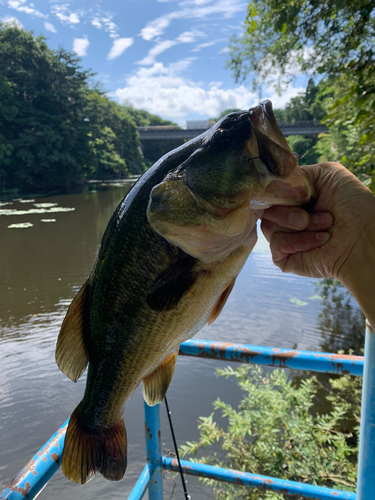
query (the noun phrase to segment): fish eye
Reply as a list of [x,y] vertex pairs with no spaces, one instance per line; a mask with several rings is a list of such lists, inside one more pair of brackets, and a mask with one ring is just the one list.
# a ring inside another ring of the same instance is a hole
[[221,129],[219,129],[215,134],[213,137],[213,142],[216,148],[220,150],[222,150],[228,147],[233,143],[234,137],[233,132],[229,130]]

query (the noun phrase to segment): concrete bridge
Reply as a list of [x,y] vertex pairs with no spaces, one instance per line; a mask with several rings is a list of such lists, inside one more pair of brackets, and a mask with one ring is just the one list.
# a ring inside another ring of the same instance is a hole
[[[206,129],[183,129],[173,126],[151,126],[147,127],[138,127],[138,133],[139,131],[141,141],[152,140],[190,139],[194,138],[203,133]],[[310,121],[305,121],[303,122],[296,122],[292,124],[284,123],[280,123],[278,124],[284,136],[295,135],[310,136],[328,132],[328,128],[318,122]]]

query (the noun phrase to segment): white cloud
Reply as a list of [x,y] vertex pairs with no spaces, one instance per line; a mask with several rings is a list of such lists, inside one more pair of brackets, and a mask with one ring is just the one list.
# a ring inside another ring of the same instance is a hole
[[30,3],[29,5],[24,5],[26,4],[26,0],[8,0],[8,6],[9,8],[17,10],[18,12],[22,12],[26,14],[43,18],[47,18],[48,16],[36,10],[34,4]]
[[166,50],[177,44],[177,41],[166,40],[164,41],[159,43],[151,49],[149,51],[146,57],[141,60],[137,62],[137,64],[142,65],[151,65],[155,63],[155,58],[160,54]]
[[83,38],[78,38],[74,39],[73,44],[73,50],[78,56],[82,57],[87,55],[87,50],[90,44],[90,43],[86,36]]
[[46,22],[45,21],[44,26],[46,30],[51,32],[53,33],[57,33],[57,31],[53,24]]
[[170,118],[181,117],[192,112],[207,116],[215,116],[226,108],[235,107],[243,108],[253,103],[255,99],[255,95],[242,86],[232,89],[222,89],[217,86],[205,88],[192,81],[183,78],[180,74],[181,68],[188,65],[180,62],[177,66],[172,64],[166,67],[161,63],[156,63],[150,68],[142,68],[137,71],[127,78],[127,86],[116,91],[116,95],[121,102],[129,101],[136,107],[141,107],[151,112]]
[[104,29],[104,31],[109,33],[110,38],[114,38],[114,39],[119,37],[118,32],[119,28],[118,27],[112,20],[114,16],[114,15],[110,13],[106,13],[105,15],[95,15],[91,21],[91,24],[98,29]]
[[150,22],[142,29],[140,34],[142,38],[149,41],[157,37],[161,36],[174,19],[199,19],[210,18],[214,15],[219,15],[224,18],[227,19],[234,16],[238,12],[246,11],[246,4],[240,0],[217,0],[213,3],[212,0],[188,0],[179,4],[187,6],[181,10],[173,11]]
[[197,52],[204,48],[211,46],[219,42],[217,41],[212,41],[208,42],[200,44],[193,49],[192,48],[192,52]]
[[172,20],[178,16],[171,15],[177,13],[172,13],[165,16],[163,16],[152,21],[144,28],[142,29],[140,34],[144,40],[149,41],[163,34],[164,30],[168,27]]
[[179,35],[176,39],[177,42],[184,43],[191,43],[195,41],[199,38],[205,36],[204,32],[198,31],[186,31]]
[[134,43],[134,39],[132,38],[121,38],[114,40],[113,44],[109,53],[108,54],[107,58],[108,60],[112,60],[122,55],[124,51],[128,48]]
[[16,18],[11,16],[7,16],[3,17],[1,22],[5,25],[10,26],[15,26],[20,29],[24,28],[23,27],[22,23]]
[[99,29],[101,29],[102,28],[102,24],[99,20],[98,18],[94,18],[91,23],[93,26]]
[[61,23],[71,25],[75,25],[80,23],[80,17],[84,14],[80,12],[72,12],[69,10],[69,6],[68,4],[64,4],[62,5],[54,5],[51,10],[52,14],[56,16],[61,22]]
[[[181,118],[190,113],[197,114],[206,117],[218,116],[223,110],[230,108],[247,109],[259,101],[258,96],[243,85],[223,89],[221,82],[212,82],[206,85],[184,78],[182,74],[189,66],[194,59],[190,58],[165,67],[163,63],[156,63],[149,68],[140,68],[126,78],[126,86],[116,90],[115,95],[121,103],[130,102],[136,107],[145,109],[151,113],[181,122]],[[293,97],[303,89],[289,86],[280,98],[272,88],[266,89],[263,96],[271,99],[275,107],[283,107]]]

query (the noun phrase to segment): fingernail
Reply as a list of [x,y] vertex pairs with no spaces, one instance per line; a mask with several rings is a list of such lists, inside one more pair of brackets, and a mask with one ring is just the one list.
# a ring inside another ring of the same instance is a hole
[[328,226],[332,224],[333,222],[333,217],[331,213],[327,212],[320,212],[322,213],[318,213],[312,214],[312,219],[314,224],[317,225],[324,226]]
[[307,213],[303,211],[300,211],[296,210],[289,213],[288,220],[289,224],[298,228],[305,228],[307,225],[309,221],[309,217]]
[[316,232],[315,235],[316,239],[321,242],[324,243],[325,243],[331,238],[331,234],[328,232]]

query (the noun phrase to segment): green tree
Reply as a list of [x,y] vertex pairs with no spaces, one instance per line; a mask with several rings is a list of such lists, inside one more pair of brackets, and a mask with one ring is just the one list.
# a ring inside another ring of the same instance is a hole
[[[321,95],[318,86],[315,85],[314,80],[310,78],[306,90],[290,100],[290,102],[286,104],[285,109],[275,109],[275,116],[279,124],[286,123],[291,124],[302,121],[307,121],[320,122],[327,114],[324,103],[324,99]],[[326,134],[322,134],[321,136],[317,137],[296,135],[287,137],[288,144],[294,152],[298,154],[300,164],[312,164],[317,162],[322,159],[326,160],[324,155],[327,153],[328,157],[327,159],[332,158],[330,148],[328,154],[325,149],[323,150],[320,144],[321,140],[326,144]],[[331,138],[329,138],[329,144],[331,144]]]
[[132,117],[128,112],[126,108],[108,99],[105,95],[101,94],[97,91],[93,91],[89,93],[87,101],[87,120],[89,123],[89,128],[90,146],[92,154],[87,159],[90,173],[90,177],[102,178],[119,177],[126,177],[130,174],[140,174],[144,172],[145,168],[145,162],[140,148],[139,135]]
[[88,178],[125,177],[131,174],[141,174],[146,168],[139,141],[139,135],[133,119],[127,108],[109,100],[99,89],[98,84],[90,89],[89,80],[92,75],[89,71],[82,70],[79,58],[61,48],[57,51],[50,50],[43,37],[34,37],[32,32],[27,32],[14,25],[0,24],[0,193],[15,189],[21,192],[62,189],[81,183]]
[[375,54],[373,49],[375,41],[375,4],[370,0],[323,0],[319,2],[312,0],[251,0],[248,6],[247,15],[242,35],[233,38],[230,47],[230,59],[228,63],[237,81],[251,76],[255,87],[266,81],[273,81],[280,89],[285,82],[291,81],[299,70],[320,76],[319,88],[327,114],[326,123],[331,129],[330,137],[325,139],[325,147],[331,141],[331,148],[337,155],[334,159],[341,161],[371,187],[375,187]]
[[375,19],[374,15],[375,5],[371,0],[324,0],[317,2],[313,0],[286,0],[282,2],[278,0],[250,0],[248,7],[243,35],[233,37],[228,65],[233,70],[236,80],[246,78],[252,71],[255,75],[255,82],[260,83],[267,79],[274,79],[274,75],[278,74],[279,83],[284,78],[293,79],[296,72],[296,65],[304,71],[315,72],[331,76],[342,75],[344,71],[351,71],[358,75],[370,68],[373,73],[374,55]]
[[0,24],[0,93],[2,97],[0,108],[0,156],[2,189],[16,187],[22,190],[51,188],[53,186],[65,186],[77,182],[84,174],[85,161],[89,153],[88,134],[88,125],[85,119],[85,105],[88,89],[87,81],[90,75],[89,71],[81,71],[78,58],[62,49],[56,52],[51,51],[47,46],[43,37],[34,38],[32,34],[14,26],[5,26]]

